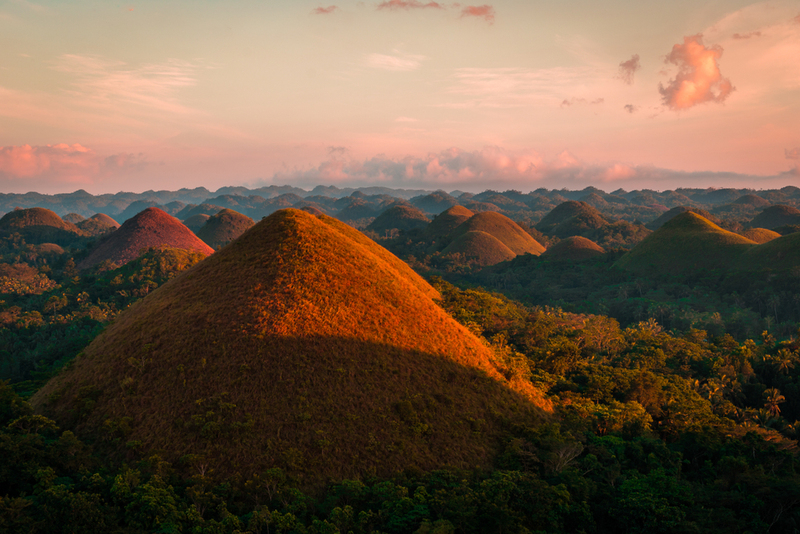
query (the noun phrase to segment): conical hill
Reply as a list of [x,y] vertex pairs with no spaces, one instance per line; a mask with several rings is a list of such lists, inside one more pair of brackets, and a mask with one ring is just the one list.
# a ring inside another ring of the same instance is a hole
[[582,201],[567,201],[558,205],[537,224],[536,229],[546,234],[553,235],[563,238],[587,232],[604,226],[608,223],[596,208]]
[[616,262],[616,266],[638,273],[669,274],[685,273],[702,269],[723,269],[729,267],[746,251],[757,243],[740,235],[723,229],[707,219],[691,211],[686,211],[676,216],[647,237]]
[[776,271],[784,271],[795,268],[800,264],[800,233],[792,233],[763,243],[749,249],[735,262],[735,267],[742,270],[753,271],[769,270]]
[[78,264],[78,269],[86,269],[107,261],[117,266],[121,266],[138,257],[145,249],[165,247],[196,251],[207,255],[212,254],[213,250],[196,236],[177,219],[157,208],[151,207],[140,212],[132,218],[125,221],[123,225],[95,247],[86,258]]
[[209,218],[196,234],[200,239],[213,248],[220,247],[226,245],[240,236],[248,229],[254,225],[254,221],[251,218],[233,210],[226,208]]
[[478,265],[484,266],[493,265],[501,262],[513,259],[516,255],[512,250],[492,235],[482,231],[468,231],[458,237],[454,240],[442,250],[442,254],[446,255],[451,254],[461,254],[466,259],[470,259],[475,260]]
[[800,224],[800,210],[794,207],[785,205],[775,205],[766,208],[750,222],[750,226],[771,229],[771,230],[782,226]]
[[[334,479],[393,474],[406,469],[486,466],[497,451],[500,419],[532,421],[539,412],[534,406],[537,393],[525,380],[506,381],[493,366],[489,349],[432,301],[439,293],[394,256],[352,228],[332,218],[288,208],[265,218],[230,245],[168,282],[121,314],[70,366],[35,395],[31,402],[40,410],[85,436],[96,436],[112,446],[113,429],[121,429],[116,451],[125,450],[125,443],[136,443],[141,454],[157,454],[178,465],[204,465],[212,475],[251,474],[278,466],[308,486]],[[91,396],[91,409],[82,411]]]
[[647,224],[646,227],[651,230],[656,230],[660,228],[669,221],[681,214],[690,211],[695,213],[716,224],[720,222],[718,219],[705,210],[697,208],[685,206],[677,206],[664,213],[657,218]]
[[423,212],[413,206],[400,204],[393,206],[382,213],[371,223],[367,226],[367,230],[371,230],[380,233],[386,232],[388,230],[397,229],[403,231],[407,231],[415,229],[424,229],[430,222]]
[[98,213],[89,218],[77,223],[77,227],[89,236],[99,236],[115,230],[121,226],[112,218],[106,214]]
[[740,232],[741,235],[759,244],[762,244],[781,237],[781,234],[775,231],[763,228],[750,228]]
[[551,246],[542,254],[542,258],[554,260],[579,261],[586,260],[604,254],[605,250],[593,241],[587,238],[580,236],[572,236],[557,243]]
[[470,231],[480,231],[490,234],[518,255],[527,253],[538,255],[544,252],[545,248],[511,219],[499,213],[489,211],[476,214],[458,226],[451,234],[454,239]]
[[476,214],[467,208],[460,205],[456,205],[435,216],[430,224],[426,228],[424,232],[427,237],[435,239],[441,238],[449,235],[455,228]]
[[54,212],[45,208],[34,207],[27,209],[17,209],[5,214],[0,220],[0,236],[5,236],[14,233],[19,233],[30,244],[52,243],[66,245],[74,243],[85,235],[73,224],[65,221]]

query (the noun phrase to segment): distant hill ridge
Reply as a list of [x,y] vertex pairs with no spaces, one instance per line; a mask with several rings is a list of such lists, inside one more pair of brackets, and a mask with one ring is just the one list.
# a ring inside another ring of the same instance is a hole
[[157,208],[152,207],[146,209],[127,221],[93,249],[86,258],[78,264],[78,269],[86,269],[107,261],[116,266],[121,266],[139,256],[143,250],[153,247],[168,247],[196,251],[209,256],[214,250],[202,241],[177,219]]
[[[500,375],[491,350],[433,302],[439,293],[401,261],[352,228],[332,218],[290,209],[278,212],[260,222],[228,246],[170,281],[124,312],[74,363],[32,397],[34,406],[86,436],[106,435],[115,422],[124,421],[128,430],[116,450],[123,455],[126,442],[136,441],[142,454],[156,453],[190,471],[201,462],[214,477],[240,472],[248,476],[278,466],[308,486],[332,480],[394,474],[409,469],[488,467],[497,451],[502,420],[534,422],[546,404],[528,381]],[[73,416],[88,393],[94,401],[78,420]]]

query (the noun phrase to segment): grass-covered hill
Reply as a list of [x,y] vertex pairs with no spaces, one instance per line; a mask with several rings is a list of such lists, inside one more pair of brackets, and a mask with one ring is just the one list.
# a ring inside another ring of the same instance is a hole
[[716,224],[720,222],[717,218],[712,215],[707,211],[699,208],[687,206],[676,206],[663,214],[654,220],[648,223],[646,227],[651,230],[656,230],[662,227],[663,225],[677,216],[688,211],[691,211]]
[[511,249],[491,234],[483,231],[468,231],[455,239],[441,251],[443,255],[460,254],[466,261],[474,260],[477,265],[482,266],[492,265],[512,259],[517,256]]
[[217,248],[226,245],[241,235],[248,229],[254,225],[254,221],[248,217],[231,209],[225,208],[207,220],[205,224],[196,233],[197,236],[212,248]]
[[408,469],[487,466],[498,450],[502,420],[536,420],[540,415],[538,391],[497,360],[497,354],[433,302],[440,294],[393,255],[347,225],[326,216],[316,217],[298,210],[282,210],[260,222],[234,242],[159,288],[120,315],[73,363],[31,399],[36,408],[117,453],[156,454],[189,472],[201,469],[213,476],[261,473],[276,466],[310,486],[334,479],[392,474]]
[[604,254],[605,250],[593,241],[584,237],[578,236],[574,236],[563,240],[549,247],[541,256],[544,259],[574,261],[579,261],[595,257]]
[[442,212],[435,216],[424,232],[425,236],[430,239],[436,240],[444,238],[453,232],[457,227],[475,214],[475,213],[465,207],[459,205],[455,205]]
[[766,270],[777,271],[786,271],[792,269],[797,269],[800,265],[800,233],[794,233],[776,238],[747,250],[736,262],[735,267],[743,270],[756,271]]
[[366,229],[374,232],[383,233],[389,230],[395,229],[403,231],[407,231],[417,229],[424,229],[430,222],[423,212],[413,206],[400,204],[391,207],[379,215],[373,222],[368,225]]
[[725,269],[734,262],[748,249],[757,244],[742,236],[723,229],[707,219],[691,211],[686,211],[676,216],[642,241],[616,262],[615,266],[631,271],[643,274],[673,274],[694,272],[700,270]]
[[536,229],[547,235],[552,235],[563,238],[583,234],[602,227],[608,224],[599,211],[588,203],[577,201],[568,201],[558,205],[540,221],[535,225]]
[[145,249],[165,247],[196,251],[206,255],[212,254],[214,250],[202,241],[177,219],[157,208],[148,208],[127,221],[118,229],[97,245],[78,265],[78,269],[86,269],[108,261],[110,265],[121,266],[138,257]]
[[196,214],[189,217],[183,221],[183,224],[192,231],[196,233],[201,229],[210,218],[210,216],[206,214]]
[[437,191],[427,195],[422,195],[410,199],[410,203],[425,213],[434,214],[438,214],[459,203],[457,199],[443,191]]
[[34,244],[47,243],[55,243],[61,245],[68,245],[80,241],[85,234],[73,224],[65,221],[54,212],[45,208],[17,209],[5,214],[0,220],[0,236],[4,237],[16,233],[21,235],[26,242]]
[[115,230],[121,226],[112,218],[106,214],[98,213],[89,218],[79,222],[75,225],[88,236],[94,237],[103,235]]
[[69,223],[77,225],[80,222],[85,220],[85,217],[79,214],[75,213],[68,213],[62,217],[62,220]]
[[740,231],[740,234],[749,239],[759,244],[762,244],[777,238],[781,237],[781,234],[775,231],[762,228],[751,228]]
[[760,228],[773,229],[784,226],[800,224],[800,210],[792,206],[782,205],[775,205],[766,208],[754,218],[750,221],[750,226]]
[[528,253],[538,255],[545,251],[544,247],[512,220],[502,214],[490,211],[478,213],[468,219],[455,228],[451,234],[452,238],[456,239],[467,232],[476,231],[484,232],[494,237],[510,249],[517,255]]

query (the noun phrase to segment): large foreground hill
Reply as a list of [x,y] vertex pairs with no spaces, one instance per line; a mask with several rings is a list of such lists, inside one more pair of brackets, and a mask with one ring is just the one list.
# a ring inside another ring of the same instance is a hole
[[488,466],[497,450],[503,420],[534,420],[540,414],[538,393],[529,382],[499,373],[490,349],[433,302],[440,294],[394,256],[352,228],[327,216],[317,217],[298,210],[282,210],[260,222],[234,242],[155,291],[126,311],[78,357],[74,364],[40,390],[32,401],[40,410],[122,455],[128,443],[143,455],[157,453],[170,462],[224,476],[239,472],[248,475],[278,466],[310,485],[333,479],[392,474],[407,469]]

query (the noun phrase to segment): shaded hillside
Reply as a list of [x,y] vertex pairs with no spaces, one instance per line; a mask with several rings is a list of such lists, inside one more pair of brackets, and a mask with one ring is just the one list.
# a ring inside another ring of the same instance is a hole
[[608,223],[597,209],[587,203],[578,201],[568,201],[558,205],[539,222],[535,225],[536,229],[546,234],[563,238],[583,234],[604,226]]
[[0,218],[0,236],[7,236],[13,233],[19,233],[29,244],[54,243],[61,245],[68,245],[79,241],[83,236],[83,232],[74,225],[63,220],[51,210],[43,208],[31,208],[11,211]]
[[195,251],[208,255],[214,253],[212,249],[197,237],[185,226],[181,222],[157,208],[148,208],[126,222],[92,250],[89,255],[78,264],[78,269],[86,269],[105,262],[110,262],[111,265],[121,266],[138,257],[145,249],[167,247]]
[[383,233],[389,230],[396,229],[403,231],[407,231],[415,229],[424,229],[430,222],[423,212],[413,206],[400,204],[392,207],[383,212],[371,223],[367,226],[367,230]]
[[494,212],[483,212],[475,215],[459,225],[451,234],[454,239],[471,231],[486,232],[494,237],[518,255],[527,253],[538,255],[544,252],[545,248],[513,221],[504,215]]
[[115,230],[121,226],[112,218],[106,214],[98,213],[89,218],[77,223],[77,227],[88,236],[100,236]]
[[498,449],[502,420],[535,420],[537,391],[510,372],[505,379],[493,361],[494,353],[431,300],[439,294],[398,259],[349,226],[328,217],[315,217],[297,210],[283,210],[263,220],[230,245],[172,280],[127,310],[66,369],[33,397],[33,405],[85,436],[108,436],[111,428],[125,429],[121,440],[103,442],[110,448],[124,453],[127,443],[136,442],[138,454],[157,454],[192,473],[200,466],[215,478],[239,472],[248,477],[277,466],[311,486],[328,480],[390,474],[409,469],[488,466]]
[[775,231],[762,228],[751,228],[738,232],[743,236],[759,244],[765,243],[777,238],[781,237],[781,234]]
[[690,211],[695,213],[716,224],[719,224],[719,219],[712,215],[707,211],[699,208],[684,206],[676,206],[663,214],[654,220],[645,225],[649,230],[656,230],[662,227],[667,222],[679,215],[686,212]]
[[443,255],[460,254],[466,260],[473,260],[477,265],[484,266],[492,265],[512,259],[517,256],[512,250],[495,237],[483,231],[468,231],[455,239],[441,251]]
[[452,233],[457,227],[476,214],[467,208],[459,205],[455,205],[435,216],[431,222],[426,228],[424,233],[427,238],[434,239],[440,239],[445,237]]
[[572,236],[561,241],[549,247],[541,256],[544,259],[574,261],[579,261],[592,258],[606,253],[604,249],[591,240],[581,236]]
[[687,211],[676,216],[646,238],[616,262],[615,266],[638,273],[667,274],[685,273],[702,269],[723,269],[728,267],[742,255],[747,249],[757,244],[742,236],[723,229],[707,219],[691,211]]
[[438,214],[459,203],[458,200],[443,191],[437,191],[427,195],[411,198],[409,203],[426,213],[433,214]]
[[800,224],[800,210],[792,206],[780,205],[774,205],[765,209],[750,221],[750,227],[764,228],[772,230],[779,227],[791,225],[796,225]]
[[62,220],[69,223],[77,225],[80,222],[85,220],[85,217],[79,214],[75,213],[68,213],[62,217]]
[[735,268],[753,271],[769,270],[776,271],[783,271],[800,268],[800,233],[792,233],[769,241],[747,250],[738,260],[735,264]]
[[204,225],[196,234],[196,235],[212,248],[216,248],[226,245],[240,236],[248,229],[254,225],[254,220],[233,210],[226,208],[209,218]]
[[201,229],[210,218],[210,216],[206,214],[196,214],[189,217],[183,221],[183,224],[193,232],[196,233]]

